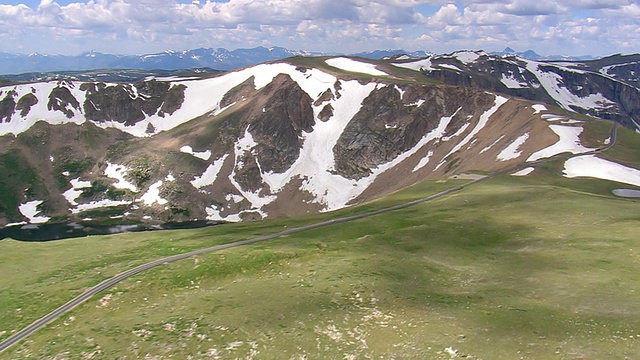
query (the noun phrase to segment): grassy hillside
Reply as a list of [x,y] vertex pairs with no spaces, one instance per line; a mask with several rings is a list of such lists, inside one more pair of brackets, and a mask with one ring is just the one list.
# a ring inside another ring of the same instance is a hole
[[[636,292],[640,287],[640,239],[637,235],[639,201],[610,197],[611,183],[587,179],[573,180],[556,177],[562,163],[551,163],[527,177],[502,176],[442,199],[399,211],[175,263],[139,275],[104,293],[0,356],[5,359],[38,358],[163,358],[348,359],[371,358],[450,359],[455,350],[458,357],[493,359],[619,359],[640,357],[640,307]],[[119,235],[34,244],[1,241],[0,322],[2,338],[94,283],[129,266],[176,252],[271,232],[340,214],[332,213],[294,220],[276,220],[195,230]],[[446,184],[428,182],[367,206],[373,208],[432,193],[458,183],[450,181]],[[361,207],[343,211],[352,213],[365,210]]]

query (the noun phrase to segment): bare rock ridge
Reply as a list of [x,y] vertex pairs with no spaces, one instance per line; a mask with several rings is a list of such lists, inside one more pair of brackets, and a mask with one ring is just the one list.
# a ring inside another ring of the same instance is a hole
[[503,57],[479,52],[458,52],[453,54],[433,56],[419,63],[409,61],[398,65],[409,66],[413,64],[427,76],[451,85],[476,87],[484,90],[498,92],[534,101],[555,104],[568,110],[601,118],[613,120],[628,128],[640,129],[640,95],[638,90],[640,74],[640,56],[634,55],[624,56],[620,55],[592,61],[548,61],[544,62],[528,60],[512,56]]
[[[216,76],[151,78],[131,83],[54,81],[0,87],[0,173],[0,226],[81,221],[118,221],[124,223],[200,220],[239,221],[333,210],[370,200],[423,180],[471,171],[493,171],[566,151],[578,154],[606,144],[608,132],[583,131],[598,121],[574,112],[611,119],[631,128],[637,127],[638,91],[626,75],[625,80],[569,65],[536,63],[516,58],[499,58],[477,53],[457,53],[449,56],[409,60],[392,59],[381,61],[344,58],[299,58],[254,66]],[[609,60],[605,66],[618,69]]]

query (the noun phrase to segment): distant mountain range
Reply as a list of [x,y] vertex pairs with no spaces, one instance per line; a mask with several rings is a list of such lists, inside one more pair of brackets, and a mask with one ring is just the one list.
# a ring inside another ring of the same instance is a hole
[[[339,55],[334,53],[321,53],[286,49],[281,47],[255,47],[257,48],[229,50],[222,48],[203,48],[181,51],[167,51],[159,53],[139,55],[120,55],[106,54],[92,51],[73,56],[67,55],[50,55],[34,53],[29,55],[21,54],[0,53],[0,74],[13,74],[73,71],[84,71],[102,69],[175,70],[199,68],[207,68],[219,70],[230,70],[274,60],[278,60],[295,56],[308,56]],[[401,49],[354,53],[349,55],[372,59],[379,59],[395,57],[405,55],[409,58],[420,58],[431,55],[424,51],[408,51]],[[503,52],[490,54],[505,56],[514,55],[531,60],[580,60],[591,59],[594,57],[586,56],[577,58],[564,56],[542,56],[531,50],[523,52],[517,52],[510,48],[506,48]]]
[[524,59],[531,60],[564,60],[568,61],[583,60],[592,60],[596,57],[589,55],[577,56],[555,55],[541,55],[532,50],[527,50],[523,52],[518,52],[513,49],[507,46],[502,52],[490,52],[489,54],[493,55],[506,56],[516,56]]

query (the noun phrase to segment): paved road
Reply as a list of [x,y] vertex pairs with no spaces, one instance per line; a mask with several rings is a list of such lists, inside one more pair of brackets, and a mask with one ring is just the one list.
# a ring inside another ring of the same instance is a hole
[[[570,154],[560,154],[552,157],[526,163],[487,175],[481,178],[472,181],[429,196],[386,208],[370,212],[331,220],[286,230],[276,233],[197,250],[172,256],[146,263],[123,272],[101,282],[53,311],[12,335],[0,343],[0,354],[4,351],[18,342],[57,319],[77,306],[99,293],[126,279],[149,269],[197,255],[214,252],[273,239],[288,235],[337,224],[344,223],[409,207],[437,199],[502,174],[515,172],[527,167],[555,160],[575,156]],[[594,150],[584,154],[593,154],[607,150],[614,146],[617,139],[618,124],[614,123],[609,144],[602,148]]]

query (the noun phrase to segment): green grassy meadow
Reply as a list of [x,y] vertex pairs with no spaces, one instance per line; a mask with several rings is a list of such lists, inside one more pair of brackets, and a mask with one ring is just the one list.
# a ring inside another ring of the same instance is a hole
[[[557,176],[563,163],[552,161],[526,177],[500,176],[441,199],[398,211],[169,264],[138,275],[112,288],[0,355],[1,359],[217,359],[451,359],[640,359],[640,252],[638,201],[610,196],[614,183],[587,179],[565,179]],[[191,230],[127,234],[39,243],[21,243],[10,240],[0,241],[0,338],[38,318],[98,281],[134,265],[175,253],[278,231],[284,228],[382,207],[423,196],[460,183],[452,180],[445,183],[426,182],[364,206],[296,219],[280,219]]]

